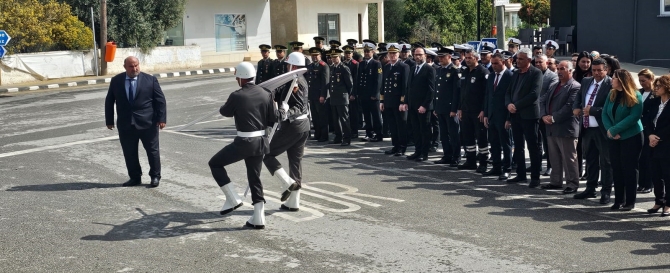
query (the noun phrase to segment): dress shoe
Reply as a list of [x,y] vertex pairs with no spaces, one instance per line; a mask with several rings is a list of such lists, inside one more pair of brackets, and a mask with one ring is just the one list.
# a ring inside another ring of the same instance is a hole
[[635,208],[635,204],[624,204],[621,208],[620,210],[623,211],[630,211],[634,209]]
[[601,193],[600,204],[607,204],[611,202],[610,197],[610,193]]
[[641,190],[645,188],[641,186],[640,186],[635,190],[638,192],[643,191]]
[[494,168],[489,171],[487,171],[481,174],[485,177],[490,176],[499,176],[503,174],[503,172],[499,169]]
[[332,144],[340,144],[343,142],[340,140],[332,140],[334,141],[330,141],[327,143]]
[[474,162],[467,162],[467,160],[464,164],[458,165],[457,169],[458,168],[460,170],[476,170],[477,168],[477,164]]
[[509,179],[510,173],[508,172],[506,172],[502,174],[498,177],[498,180],[503,181],[505,181]]
[[422,155],[416,158],[415,161],[420,162],[426,161],[428,160],[428,156],[424,154],[425,155]]
[[538,179],[532,179],[528,186],[530,188],[538,188],[536,187],[540,186],[540,180]]
[[640,191],[639,192],[643,194],[651,193],[652,191],[652,189],[650,188],[644,188]]
[[153,177],[151,178],[150,187],[154,188],[152,187],[158,187],[160,182],[160,178],[158,177]]
[[478,173],[484,174],[483,173],[487,172],[487,163],[485,162],[481,163],[480,163],[476,171]]
[[507,183],[516,183],[523,182],[527,181],[527,178],[518,176],[515,177],[507,180]]
[[328,141],[327,137],[326,139],[319,139],[318,142],[327,142]]
[[670,216],[670,210],[667,210],[663,209],[665,210],[661,213],[660,217],[665,217]]
[[621,210],[622,208],[622,204],[615,203],[609,208],[612,210]]
[[441,159],[432,163],[437,164],[450,164],[454,162],[452,160],[448,160],[448,159],[443,158]]
[[[550,190],[557,189],[561,189],[564,187],[560,186],[559,186],[551,184],[545,184],[547,185],[543,185],[542,184],[541,189],[546,189]],[[566,188],[566,190],[569,189],[571,188]]]
[[406,157],[409,160],[414,160],[420,157],[420,154],[419,153],[415,153],[411,155]]
[[415,143],[413,141],[409,141],[407,144],[408,147],[415,146]]
[[401,156],[405,155],[406,149],[407,148],[401,148],[393,155],[396,156]]
[[459,166],[459,162],[455,161],[454,161],[450,163],[449,162],[449,167],[456,168]]
[[370,141],[371,138],[367,136],[366,137],[359,139],[359,140],[363,142],[367,142]]
[[662,208],[664,208],[664,206],[660,205],[653,205],[655,206],[651,208],[646,211],[651,214],[656,213]]
[[544,176],[550,176],[552,171],[552,168],[547,168],[547,170],[541,175]]
[[435,147],[430,147],[429,150],[429,152],[437,152],[437,148]]
[[393,148],[384,152],[384,153],[388,155],[392,155],[396,154],[399,150],[398,148],[394,147]]
[[574,195],[574,199],[582,199],[595,198],[597,197],[596,193],[594,189],[587,189],[582,192]]
[[341,144],[341,146],[350,146],[350,141],[343,141]]
[[129,187],[141,185],[141,180],[140,178],[136,178],[136,179],[131,178],[131,179],[121,185],[124,187]]
[[370,142],[379,142],[383,141],[383,138],[379,137],[374,137],[376,138],[372,138],[371,137]]
[[567,187],[564,191],[563,189],[563,194],[573,194],[577,192],[577,188]]

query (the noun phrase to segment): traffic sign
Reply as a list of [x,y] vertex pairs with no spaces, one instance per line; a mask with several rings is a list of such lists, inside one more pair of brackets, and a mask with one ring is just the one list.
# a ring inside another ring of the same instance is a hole
[[497,7],[498,6],[507,5],[511,2],[508,0],[495,0],[494,4],[496,5],[493,5]]
[[6,49],[2,46],[0,46],[0,58],[3,58],[6,53]]
[[0,30],[0,46],[6,46],[11,39],[11,38],[8,33],[4,30]]

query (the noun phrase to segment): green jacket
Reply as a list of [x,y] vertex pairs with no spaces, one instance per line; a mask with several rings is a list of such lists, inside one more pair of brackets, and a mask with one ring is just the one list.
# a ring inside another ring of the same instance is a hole
[[[602,113],[602,119],[604,128],[609,131],[612,136],[620,135],[620,139],[627,139],[643,131],[643,127],[641,122],[642,110],[643,110],[642,97],[638,91],[636,95],[638,103],[632,107],[628,107],[624,105],[618,105],[616,112],[616,119],[612,115],[612,111],[614,104],[608,97],[604,105]],[[619,91],[611,90],[610,93]]]

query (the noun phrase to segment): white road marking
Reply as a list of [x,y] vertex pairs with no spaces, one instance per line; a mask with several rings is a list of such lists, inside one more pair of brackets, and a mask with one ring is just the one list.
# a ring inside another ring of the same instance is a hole
[[60,144],[41,147],[17,151],[0,154],[0,158],[8,157],[36,152],[44,151],[79,145],[99,142],[111,140],[118,139],[118,136],[109,136],[111,137],[106,137],[94,139],[84,140],[67,143]]

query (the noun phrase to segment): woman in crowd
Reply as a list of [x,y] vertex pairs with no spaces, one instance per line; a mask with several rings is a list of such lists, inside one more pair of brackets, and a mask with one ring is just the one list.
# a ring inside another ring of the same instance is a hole
[[641,86],[639,90],[642,97],[643,105],[643,112],[641,120],[643,127],[643,131],[645,136],[639,163],[639,176],[637,192],[642,193],[651,193],[653,186],[651,176],[650,147],[648,138],[650,129],[653,125],[653,119],[656,117],[650,113],[652,100],[654,98],[652,85],[655,78],[654,73],[648,69],[642,69],[638,74],[638,79]]
[[634,209],[636,198],[636,191],[638,176],[638,163],[644,141],[642,132],[643,128],[640,120],[643,108],[641,95],[638,91],[630,73],[624,69],[614,70],[612,81],[612,89],[609,93],[609,97],[606,101],[602,113],[602,123],[607,132],[613,180],[614,180],[615,200],[611,209],[628,211]]
[[670,109],[666,109],[666,105],[670,99],[670,76],[664,75],[654,81],[654,87],[655,97],[650,103],[650,110],[649,112],[652,122],[647,130],[648,132],[649,145],[651,149],[652,180],[654,185],[655,206],[647,211],[650,213],[656,213],[660,208],[664,208],[661,216],[666,216],[670,215],[670,207],[666,206],[669,202],[670,196],[665,191],[670,185],[670,169],[666,165],[670,157]]
[[613,77],[615,71],[621,68],[620,63],[616,58],[616,57],[608,55],[604,56],[603,57],[604,54],[600,56],[605,60],[609,68],[609,72],[608,75],[609,77]]
[[[592,76],[591,67],[591,63],[593,60],[593,58],[589,52],[583,50],[578,56],[576,61],[577,65],[574,70],[573,75],[574,80],[581,84],[583,78]],[[581,139],[581,134],[578,138],[577,149],[579,173],[581,180],[585,179],[586,175],[583,171],[583,159]]]

